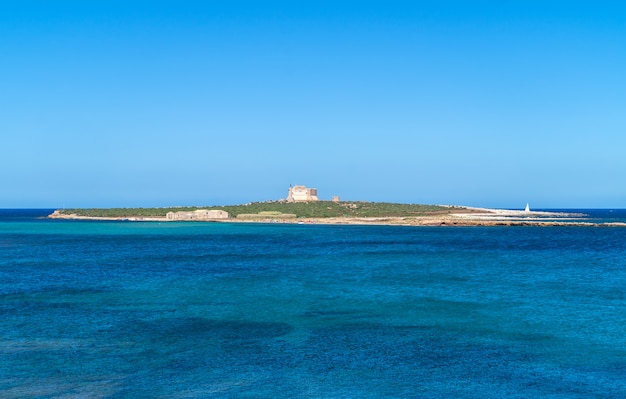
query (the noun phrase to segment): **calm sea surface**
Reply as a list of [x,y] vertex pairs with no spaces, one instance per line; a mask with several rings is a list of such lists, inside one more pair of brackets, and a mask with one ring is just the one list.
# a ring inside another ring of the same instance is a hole
[[[49,211],[0,210],[0,398],[196,398],[219,397],[301,398],[394,397],[443,398],[626,398],[626,227],[405,227],[59,221],[36,218]],[[625,221],[626,211],[587,211],[593,218]]]

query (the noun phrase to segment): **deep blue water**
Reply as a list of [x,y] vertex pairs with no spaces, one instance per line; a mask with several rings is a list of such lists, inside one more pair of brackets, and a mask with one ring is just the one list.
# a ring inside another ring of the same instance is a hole
[[[317,398],[349,397],[492,398],[626,398],[626,227],[412,227],[287,225],[196,223],[89,222],[38,219],[49,211],[0,210],[0,398],[204,398],[208,397]],[[609,217],[605,211],[586,211],[593,218],[626,219],[626,211],[615,209]]]

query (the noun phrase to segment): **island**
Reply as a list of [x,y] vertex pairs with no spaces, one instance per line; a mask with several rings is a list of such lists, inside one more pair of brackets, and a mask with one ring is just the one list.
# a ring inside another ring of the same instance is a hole
[[56,210],[48,217],[54,219],[111,220],[174,222],[188,221],[201,222],[320,224],[398,225],[411,226],[600,226],[625,226],[625,223],[598,223],[587,220],[586,215],[577,213],[547,212],[524,210],[511,210],[480,208],[452,205],[431,205],[357,201],[288,201],[275,201],[257,202],[237,205],[194,207],[144,208],[112,208],[70,209]]

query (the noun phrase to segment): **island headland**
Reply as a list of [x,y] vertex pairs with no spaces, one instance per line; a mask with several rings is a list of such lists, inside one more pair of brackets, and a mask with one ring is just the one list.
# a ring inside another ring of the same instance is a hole
[[303,186],[290,186],[286,199],[274,200],[235,205],[196,207],[142,208],[92,208],[56,210],[48,217],[54,219],[112,220],[171,222],[190,221],[240,223],[268,223],[390,225],[423,226],[619,226],[626,227],[626,223],[601,223],[589,221],[587,215],[575,213],[533,211],[527,206],[525,210],[512,210],[481,208],[453,205],[432,205],[358,201],[341,201],[337,195],[330,201],[319,200],[316,189]]

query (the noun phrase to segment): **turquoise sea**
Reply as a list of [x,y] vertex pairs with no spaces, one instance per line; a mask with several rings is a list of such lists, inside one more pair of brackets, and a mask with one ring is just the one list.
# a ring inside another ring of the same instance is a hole
[[[66,221],[41,219],[51,210],[0,210],[0,398],[15,398],[459,398],[626,398],[626,227],[430,227]],[[585,211],[596,220],[626,220],[625,210]]]

